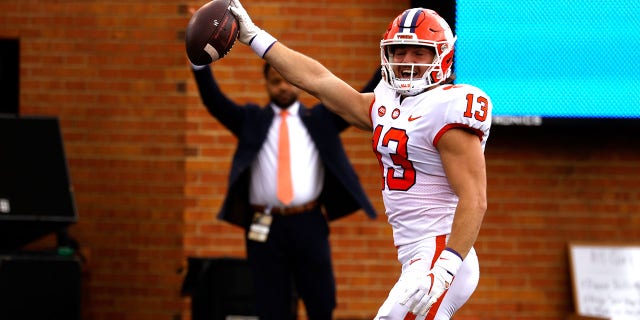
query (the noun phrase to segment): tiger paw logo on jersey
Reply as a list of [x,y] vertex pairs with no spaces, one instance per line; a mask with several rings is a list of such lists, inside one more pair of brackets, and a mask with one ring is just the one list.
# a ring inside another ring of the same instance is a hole
[[400,114],[400,110],[397,108],[393,110],[392,115],[392,119],[396,119],[398,118]]

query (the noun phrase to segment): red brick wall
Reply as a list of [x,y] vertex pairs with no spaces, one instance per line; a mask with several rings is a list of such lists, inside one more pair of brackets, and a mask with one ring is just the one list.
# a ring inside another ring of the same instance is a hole
[[[0,37],[21,38],[20,108],[23,115],[52,115],[60,118],[80,221],[70,229],[88,259],[83,280],[82,318],[96,320],[190,319],[189,299],[179,295],[188,256],[244,256],[242,231],[214,219],[226,189],[227,174],[236,140],[202,107],[184,52],[183,33],[189,17],[187,6],[199,6],[205,1],[59,1],[10,0],[0,1]],[[477,245],[482,274],[479,288],[457,319],[561,319],[573,310],[565,244],[575,240],[616,241],[640,241],[640,185],[640,148],[631,130],[595,130],[591,127],[554,129],[494,127],[486,150],[489,185],[489,209]],[[358,89],[365,83],[378,64],[378,38],[388,22],[408,4],[376,1],[243,1],[257,23],[290,46],[312,55]],[[368,221],[362,212],[331,224],[333,252],[338,285],[337,319],[371,319],[400,272],[378,189],[378,166],[370,150],[369,133],[351,129],[342,135],[345,145],[367,191],[380,214],[377,221]],[[236,101],[266,102],[259,61],[247,47],[237,44],[228,57],[213,65],[222,88]],[[305,94],[303,101],[311,105],[316,101]]]
[[8,0],[0,2],[0,37],[20,38],[20,110],[22,115],[52,115],[60,118],[71,177],[74,186],[79,222],[70,229],[71,234],[78,240],[88,260],[82,281],[83,289],[82,305],[83,319],[102,320],[127,319],[178,319],[183,308],[180,292],[184,254],[183,247],[184,209],[187,204],[185,163],[188,152],[185,141],[188,123],[186,111],[189,101],[182,89],[189,78],[185,64],[184,44],[180,37],[188,16],[177,1],[56,1]]

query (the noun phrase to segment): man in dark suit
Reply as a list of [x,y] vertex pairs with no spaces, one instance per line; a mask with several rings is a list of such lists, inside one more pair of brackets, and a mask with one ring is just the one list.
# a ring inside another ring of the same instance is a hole
[[[292,310],[293,289],[303,299],[309,320],[331,320],[336,304],[336,290],[330,251],[328,222],[353,213],[361,209],[373,220],[376,213],[361,186],[359,180],[346,155],[339,134],[350,125],[321,104],[308,109],[298,101],[299,89],[289,83],[274,69],[265,64],[263,71],[270,103],[263,107],[250,103],[244,106],[237,105],[222,93],[213,77],[209,66],[192,66],[203,103],[210,113],[238,138],[238,143],[229,177],[227,193],[218,218],[245,229],[247,257],[253,275],[257,297],[256,302],[257,314],[261,320],[275,320],[292,319],[295,315],[295,306]],[[290,157],[290,174],[278,172],[278,155],[287,153]],[[280,198],[277,183],[282,180],[291,180],[293,192],[286,198]],[[289,148],[279,147],[278,137],[283,123],[289,132]],[[378,71],[363,91],[372,91],[381,77]]]

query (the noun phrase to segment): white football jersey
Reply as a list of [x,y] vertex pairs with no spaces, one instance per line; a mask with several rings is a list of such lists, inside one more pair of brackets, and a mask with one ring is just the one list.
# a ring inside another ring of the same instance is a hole
[[445,175],[439,153],[436,147],[439,139],[447,130],[463,127],[477,134],[484,149],[490,131],[492,106],[489,96],[478,88],[470,85],[442,85],[418,95],[405,97],[402,102],[396,93],[381,81],[374,91],[375,99],[370,111],[373,127],[372,146],[381,166],[381,187],[388,220],[393,229],[394,244],[398,246],[414,242],[426,238],[450,233],[458,198],[451,188]]

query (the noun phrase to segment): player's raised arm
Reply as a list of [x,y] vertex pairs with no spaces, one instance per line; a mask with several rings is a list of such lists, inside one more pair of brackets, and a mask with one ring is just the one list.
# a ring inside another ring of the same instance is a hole
[[286,77],[290,76],[289,81],[319,99],[330,109],[353,125],[361,129],[372,130],[369,114],[369,108],[374,98],[374,93],[360,93],[344,81],[337,77],[317,61],[287,47],[277,41],[264,57],[268,62],[275,66],[282,74],[286,73]]
[[250,46],[257,55],[263,58],[275,68],[286,79],[293,84],[319,99],[325,105],[353,125],[361,129],[368,130],[372,129],[369,114],[369,108],[374,98],[373,93],[361,93],[336,76],[316,60],[292,49],[279,42],[271,35],[254,24],[246,11],[242,6],[239,0],[232,0],[230,8],[240,23],[240,33],[238,39],[243,43]]

